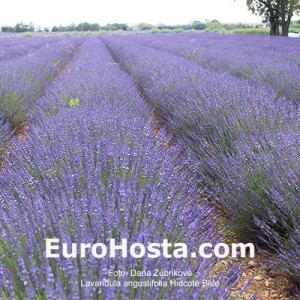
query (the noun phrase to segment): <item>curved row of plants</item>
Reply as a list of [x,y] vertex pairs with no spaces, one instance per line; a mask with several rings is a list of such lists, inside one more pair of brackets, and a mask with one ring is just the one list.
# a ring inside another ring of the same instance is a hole
[[16,130],[19,131],[23,128],[28,119],[33,107],[36,103],[38,98],[42,96],[43,92],[65,66],[71,58],[74,52],[80,45],[83,41],[83,38],[56,38],[46,46],[45,39],[33,39],[36,43],[36,50],[29,53],[27,47],[24,47],[24,55],[20,57],[0,63],[0,152],[0,156],[10,138]]
[[187,34],[151,35],[145,35],[139,36],[129,35],[125,38],[144,45],[182,57],[199,65],[210,70],[223,73],[228,73],[233,76],[247,80],[257,86],[263,84],[271,87],[277,92],[278,97],[284,96],[299,105],[300,101],[300,74],[299,70],[300,62],[300,56],[299,41],[292,39],[287,39],[284,37],[267,38],[258,36],[246,36],[222,35],[211,33],[197,34],[185,33]]
[[255,86],[246,81],[224,73],[218,73],[199,66],[183,58],[153,49],[134,42],[126,37],[114,36],[101,36],[116,60],[134,79],[155,111],[157,117],[174,136],[185,151],[186,155],[197,163],[199,176],[205,178],[207,193],[211,193],[209,199],[221,207],[223,211],[232,217],[232,224],[245,240],[264,241],[267,246],[278,251],[279,266],[288,271],[299,284],[300,264],[300,200],[300,171],[300,129],[299,109],[283,97],[279,97],[275,90],[263,84]]
[[71,247],[71,243],[106,243],[114,237],[119,244],[121,238],[126,238],[129,245],[135,242],[144,243],[161,242],[166,238],[172,243],[184,241],[193,252],[202,242],[218,242],[214,234],[214,219],[211,208],[206,204],[196,203],[199,191],[195,174],[186,172],[186,168],[191,163],[188,159],[182,160],[179,147],[163,149],[162,145],[165,141],[166,132],[162,130],[153,138],[154,125],[150,118],[151,112],[140,96],[128,74],[120,70],[101,41],[94,37],[88,37],[65,72],[50,86],[34,111],[35,118],[31,121],[30,130],[24,141],[14,141],[6,170],[0,174],[1,189],[0,194],[0,273],[2,277],[0,288],[2,298],[31,299],[154,299],[228,299],[231,289],[239,279],[238,269],[231,268],[214,276],[220,283],[219,287],[141,286],[114,286],[110,287],[82,286],[81,282],[106,279],[123,283],[130,280],[137,283],[153,279],[145,275],[138,277],[128,274],[122,277],[108,275],[109,269],[123,271],[134,269],[141,271],[167,270],[192,271],[192,278],[158,276],[154,280],[197,280],[201,283],[210,276],[217,259],[166,258],[162,256],[155,259],[146,257],[137,259],[131,256],[99,259],[92,256],[89,248],[86,258],[45,258],[45,238],[55,238]]
[[1,63],[9,60],[24,56],[35,51],[40,48],[49,46],[51,44],[58,42],[61,38],[52,36],[50,37],[39,37],[29,38],[25,37],[15,38],[16,37],[8,38],[1,38],[0,53],[0,61]]

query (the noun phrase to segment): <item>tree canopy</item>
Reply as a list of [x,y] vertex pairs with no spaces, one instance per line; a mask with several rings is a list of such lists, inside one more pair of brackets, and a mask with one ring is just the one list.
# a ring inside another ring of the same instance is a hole
[[257,15],[262,16],[264,22],[270,22],[270,35],[279,35],[279,27],[282,26],[282,35],[287,37],[291,19],[294,14],[298,14],[300,10],[300,0],[247,0],[248,9]]

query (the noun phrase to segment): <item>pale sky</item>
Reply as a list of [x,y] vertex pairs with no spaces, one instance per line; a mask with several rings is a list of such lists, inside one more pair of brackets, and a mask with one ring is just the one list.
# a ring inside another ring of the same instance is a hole
[[26,23],[33,22],[35,26],[45,26],[77,24],[84,21],[105,25],[108,23],[127,23],[131,25],[137,24],[143,22],[154,24],[162,23],[167,25],[186,24],[196,20],[202,21],[216,19],[222,22],[228,22],[235,23],[239,22],[250,23],[259,23],[261,19],[247,11],[246,0],[159,0],[150,0],[146,1],[142,0],[72,0],[20,0],[8,1],[0,0],[2,3],[0,6],[0,26],[7,25],[12,26],[21,21]]

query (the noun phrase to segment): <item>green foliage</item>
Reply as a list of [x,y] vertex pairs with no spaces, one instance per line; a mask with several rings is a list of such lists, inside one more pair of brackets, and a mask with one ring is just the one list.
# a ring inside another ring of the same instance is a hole
[[286,36],[288,32],[288,29],[290,25],[290,21],[294,14],[298,14],[300,11],[300,0],[269,0],[265,1],[259,0],[247,0],[247,5],[249,10],[254,14],[261,16],[265,23],[269,22],[271,26],[270,29],[270,35],[280,35],[279,28],[280,25],[282,28],[282,35]]
[[227,34],[228,32],[224,27],[220,27],[222,28],[217,29],[216,32],[222,34]]
[[173,32],[178,33],[184,32],[183,31],[183,29],[181,28],[175,28],[173,31]]
[[218,32],[224,28],[222,23],[221,23],[216,20],[214,21],[216,22],[212,22],[208,23],[206,28],[204,29],[208,28],[210,32],[211,31]]
[[49,113],[51,116],[54,116],[58,114],[58,109],[56,104],[52,104],[48,107]]
[[73,31],[82,32],[99,32],[100,30],[109,31],[113,31],[122,30],[126,31],[129,30],[129,26],[125,23],[115,23],[111,24],[109,23],[105,26],[101,26],[97,23],[93,23],[83,22],[84,23],[80,23],[77,25],[73,23],[69,25],[65,26],[59,25],[61,26],[53,26],[51,31],[54,32],[75,32]]
[[269,30],[264,28],[255,28],[249,29],[251,28],[248,28],[244,29],[236,29],[231,32],[234,34],[240,34],[257,35],[269,35]]
[[146,23],[140,23],[137,28],[139,30],[150,30],[154,28],[154,26],[150,24]]
[[208,25],[199,21],[193,21],[191,27],[195,30],[204,30],[207,26]]
[[[222,23],[216,20],[212,20],[214,21],[208,22],[207,20],[206,27],[203,32],[207,32],[211,31],[216,32],[222,34],[226,34],[231,32],[235,34],[255,34],[262,35],[269,34],[269,33],[268,29],[260,28],[258,28],[262,25],[256,25],[240,23]],[[254,30],[257,29],[257,31]]]
[[2,26],[1,28],[1,32],[15,32],[15,28],[11,26]]
[[29,32],[27,32],[23,34],[23,36],[28,37],[33,37],[33,33]]
[[150,33],[153,34],[160,33],[160,30],[156,28],[154,28],[150,30]]
[[[74,26],[77,31],[88,31],[92,30],[90,29],[92,25],[93,24],[89,24],[88,22],[82,22],[84,23],[80,23],[76,26]],[[71,31],[73,31],[71,27],[70,30]],[[99,26],[98,31],[100,28]],[[71,25],[72,27],[72,24]]]
[[68,103],[68,104],[71,108],[75,108],[80,106],[80,100],[77,98],[73,99],[70,99]]
[[89,37],[87,36],[92,35],[92,32],[86,32],[79,34],[84,37]]
[[103,27],[100,29],[108,30],[112,31],[121,30],[127,31],[129,28],[129,26],[125,23],[115,23],[111,24],[107,24],[103,29]]
[[195,50],[191,52],[187,55],[187,59],[190,61],[194,59],[197,53],[197,51]]
[[[236,23],[225,23],[221,25],[224,25],[222,26],[229,30],[239,29],[244,28],[253,28],[253,25],[252,24]],[[261,25],[255,25],[255,27],[259,26]]]
[[[246,28],[253,29],[253,25],[238,23],[239,24],[227,23],[221,23],[217,20],[203,22],[199,21],[194,21],[190,24],[176,25],[169,25],[159,24],[156,26],[146,23],[140,23],[137,27],[138,32],[134,33],[141,33],[138,31],[147,31],[151,33],[167,33],[171,32],[180,33],[186,31],[194,32],[195,30],[214,31],[223,34],[227,33],[228,30],[234,30]],[[133,30],[125,23],[114,23],[101,26],[99,24],[95,23],[82,22],[77,25],[73,23],[69,25],[63,26],[61,25],[52,27],[51,31],[54,33],[65,32],[65,36],[72,36],[84,33],[87,33],[82,36],[86,36],[96,31],[98,35],[106,33],[118,31],[129,32]],[[1,27],[1,32],[33,32],[34,28],[32,24],[28,25],[24,25],[23,23],[18,23],[15,27],[5,26]],[[43,28],[39,27],[35,29],[39,32],[48,32],[51,30],[47,27]],[[298,32],[299,25],[294,22],[292,26],[292,32]],[[25,36],[31,37],[34,33],[26,33]],[[30,28],[30,30],[26,29]]]
[[17,96],[17,94],[13,91],[9,93],[8,93],[0,99],[0,112],[4,113],[6,117],[10,124],[11,128],[15,128],[19,129],[26,121],[27,119],[27,115],[26,110],[22,104],[23,100]]
[[300,31],[300,24],[297,24],[295,23],[291,25],[289,29],[289,32],[299,33]]
[[14,31],[18,33],[21,32],[34,32],[35,29],[33,24],[32,23],[26,24],[25,24],[21,22],[22,23],[18,23],[15,25],[15,29]]
[[100,29],[100,25],[96,23],[88,24],[90,23],[85,22],[83,23],[81,23],[76,26],[76,30],[79,31],[99,31]]
[[177,25],[169,25],[160,24],[156,26],[159,30],[166,29],[172,30],[172,31],[181,29],[181,30],[185,31],[183,30],[191,30],[192,28],[191,24]]

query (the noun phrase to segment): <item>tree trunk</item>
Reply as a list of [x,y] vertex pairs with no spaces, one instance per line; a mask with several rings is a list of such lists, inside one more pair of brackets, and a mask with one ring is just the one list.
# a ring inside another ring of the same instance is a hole
[[289,28],[291,20],[291,16],[288,16],[287,20],[283,22],[282,23],[282,36],[288,36]]
[[270,19],[270,35],[273,36],[278,36],[279,34],[279,24],[278,20]]
[[288,36],[289,26],[288,22],[286,20],[284,23],[283,21],[282,28],[282,36]]
[[279,24],[280,23],[276,22],[276,29],[275,33],[276,31],[276,36],[279,36],[280,34],[279,28]]

